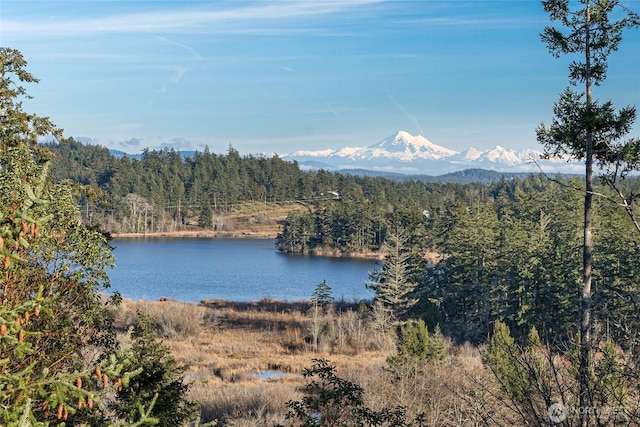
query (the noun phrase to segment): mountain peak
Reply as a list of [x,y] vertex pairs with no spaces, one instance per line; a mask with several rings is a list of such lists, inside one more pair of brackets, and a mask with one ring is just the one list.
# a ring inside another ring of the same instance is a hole
[[492,149],[480,151],[472,147],[460,156],[460,160],[464,162],[470,162],[487,161],[493,163],[499,163],[507,165],[516,165],[522,163],[522,156],[518,155],[514,150],[508,149],[499,145],[497,145]]
[[[511,149],[499,145],[487,150],[481,150],[470,148],[461,153],[433,143],[421,135],[413,135],[405,131],[400,131],[370,146],[353,145],[336,150],[300,151],[284,156],[304,163],[309,161],[310,168],[349,169],[355,167],[388,172],[441,174],[469,168],[478,168],[501,171],[535,171],[543,167],[547,170],[558,170],[558,161],[542,161],[536,150],[525,150],[518,153]],[[531,158],[539,159],[535,165],[530,163]],[[564,165],[563,173],[567,171]]]
[[400,131],[388,137],[376,144],[369,147],[372,151],[388,157],[394,157],[401,160],[410,161],[416,158],[427,159],[438,159],[457,154],[457,152],[433,143],[421,135],[415,136],[405,131]]

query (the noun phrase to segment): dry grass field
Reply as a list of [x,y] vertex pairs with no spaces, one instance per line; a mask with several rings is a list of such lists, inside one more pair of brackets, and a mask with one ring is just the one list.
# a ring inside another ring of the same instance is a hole
[[[174,301],[158,301],[148,302],[125,300],[115,313],[118,326],[124,329],[134,321],[138,311],[154,318],[159,337],[180,363],[190,366],[185,376],[191,387],[190,398],[201,403],[201,421],[219,420],[219,425],[234,426],[268,426],[285,422],[288,400],[300,400],[305,381],[300,374],[304,368],[312,365],[313,359],[324,358],[335,364],[339,375],[365,388],[366,404],[374,409],[405,406],[410,414],[424,413],[429,425],[477,425],[479,421],[475,403],[478,392],[489,392],[490,376],[483,369],[478,351],[471,347],[449,347],[447,360],[424,367],[417,372],[398,373],[388,369],[387,358],[395,353],[396,333],[385,323],[386,319],[365,306],[338,304],[315,316],[309,302],[289,303],[267,300],[250,303],[234,303],[222,301],[206,301],[199,304],[185,304]],[[480,391],[476,387],[479,382],[484,384]]]
[[259,238],[275,238],[282,230],[282,223],[290,212],[303,211],[308,209],[302,205],[294,202],[265,203],[261,202],[247,202],[234,205],[232,211],[228,213],[216,213],[215,218],[215,229],[204,229],[196,226],[198,217],[187,218],[190,225],[182,225],[169,227],[170,231],[163,231],[153,232],[149,230],[145,233],[119,233],[117,224],[113,224],[111,228],[107,227],[113,236],[121,238],[126,237],[210,237]]

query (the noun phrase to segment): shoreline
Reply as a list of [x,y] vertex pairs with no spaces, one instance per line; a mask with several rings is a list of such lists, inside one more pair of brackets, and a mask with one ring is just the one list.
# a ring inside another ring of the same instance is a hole
[[[129,233],[111,233],[112,240],[167,238],[205,238],[209,239],[222,238],[245,239],[254,239],[275,240],[277,237],[277,233],[265,231],[224,231],[202,230],[179,230],[181,231],[165,232]],[[308,256],[314,256],[330,258],[341,258],[364,259],[381,260],[385,257],[378,252],[344,252],[337,250],[325,250],[319,249],[308,254],[291,253],[291,255]]]
[[111,233],[111,238],[116,239],[145,238],[244,238],[267,239],[276,239],[277,235],[270,232],[240,231],[223,231],[201,230],[195,230],[191,231],[185,230],[180,231],[164,232],[130,233]]
[[[183,238],[203,238],[211,239],[222,238],[245,239],[254,239],[275,240],[278,233],[266,231],[224,231],[202,230],[179,230],[181,231],[165,232],[129,233],[111,233],[112,240],[125,239]],[[314,256],[330,258],[343,258],[362,259],[383,260],[386,256],[379,252],[344,252],[337,250],[324,250],[321,248],[308,254],[290,253],[291,255],[308,256]],[[441,260],[442,255],[437,252],[428,251],[423,255],[425,260],[434,265]]]

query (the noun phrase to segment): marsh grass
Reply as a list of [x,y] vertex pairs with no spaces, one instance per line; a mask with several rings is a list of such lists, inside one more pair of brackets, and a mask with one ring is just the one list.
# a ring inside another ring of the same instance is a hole
[[190,338],[198,335],[205,323],[206,316],[209,314],[207,309],[198,305],[182,303],[176,301],[164,300],[150,302],[125,300],[123,304],[114,311],[116,320],[116,324],[124,328],[135,323],[139,313],[149,317],[152,319],[159,337],[177,340]]
[[[376,409],[404,406],[412,414],[425,413],[430,425],[474,425],[471,421],[478,421],[472,398],[469,402],[464,398],[477,392],[477,384],[486,384],[492,380],[483,368],[478,350],[471,346],[448,347],[448,360],[416,370],[408,368],[402,375],[389,371],[387,360],[395,352],[396,338],[394,328],[383,327],[370,308],[359,304],[340,303],[329,307],[321,313],[319,342],[316,348],[310,337],[313,315],[310,303],[305,301],[288,303],[266,299],[249,303],[235,303],[224,301],[204,301],[200,304],[186,304],[170,300],[147,302],[126,300],[114,313],[117,327],[124,331],[135,322],[138,312],[153,318],[159,336],[178,362],[189,367],[184,379],[190,386],[189,398],[201,404],[201,422],[218,420],[222,426],[266,426],[284,423],[288,400],[300,400],[305,381],[300,374],[318,358],[325,358],[335,364],[338,374],[362,386],[366,391],[367,404]],[[275,370],[283,375],[261,380],[255,373]]]
[[221,425],[236,426],[269,426],[284,422],[284,415],[286,411],[286,402],[300,398],[297,387],[288,383],[278,382],[253,381],[249,383],[245,382],[239,383],[225,383],[214,387],[197,385],[192,388],[190,398],[202,402],[201,411],[201,419],[218,420]]

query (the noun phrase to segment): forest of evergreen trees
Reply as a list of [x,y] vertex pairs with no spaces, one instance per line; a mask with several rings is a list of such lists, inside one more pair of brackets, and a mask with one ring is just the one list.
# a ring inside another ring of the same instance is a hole
[[[138,232],[144,229],[151,231],[167,231],[178,225],[188,223],[211,227],[211,213],[225,214],[232,212],[236,205],[247,202],[264,202],[268,203],[297,202],[313,210],[320,209],[326,211],[325,223],[344,230],[333,230],[332,234],[343,242],[350,241],[360,246],[377,245],[381,239],[360,236],[371,221],[380,221],[379,216],[385,212],[418,212],[416,218],[420,218],[424,210],[434,210],[444,207],[444,201],[481,191],[485,186],[478,184],[451,184],[427,183],[405,177],[402,181],[368,176],[334,173],[323,170],[303,172],[295,162],[288,162],[276,157],[242,156],[231,146],[226,154],[215,154],[206,149],[186,157],[171,148],[159,151],[145,150],[139,158],[113,156],[107,148],[82,144],[71,139],[61,144],[53,143],[45,146],[55,154],[52,164],[52,173],[56,181],[67,179],[101,189],[104,196],[81,200],[84,213],[112,232]],[[344,216],[361,222],[348,224]]]
[[[545,340],[562,342],[572,335],[578,310],[574,302],[580,293],[581,240],[582,218],[578,206],[582,205],[579,179],[534,175],[524,178],[502,179],[491,184],[449,184],[351,175],[322,171],[302,172],[297,164],[274,157],[241,156],[231,147],[226,155],[205,151],[188,158],[173,150],[144,151],[140,159],[112,156],[107,149],[71,141],[47,147],[56,153],[51,171],[57,180],[68,179],[98,187],[105,193],[102,198],[82,202],[96,223],[101,221],[114,231],[139,231],[145,221],[149,230],[161,231],[179,219],[211,228],[211,212],[228,213],[239,203],[253,201],[299,201],[309,209],[290,213],[276,242],[281,251],[312,253],[335,249],[348,253],[378,251],[397,226],[408,232],[399,249],[415,255],[403,258],[405,276],[413,279],[411,316],[424,317],[432,329],[436,324],[457,341],[483,342],[495,320],[505,321],[516,336],[524,338],[533,325]],[[603,185],[596,200],[594,273],[598,293],[593,305],[601,330],[627,346],[636,345],[637,319],[635,301],[640,301],[635,285],[638,236],[625,210],[611,201],[615,196]],[[626,194],[638,193],[640,179],[633,177],[623,181]]]

